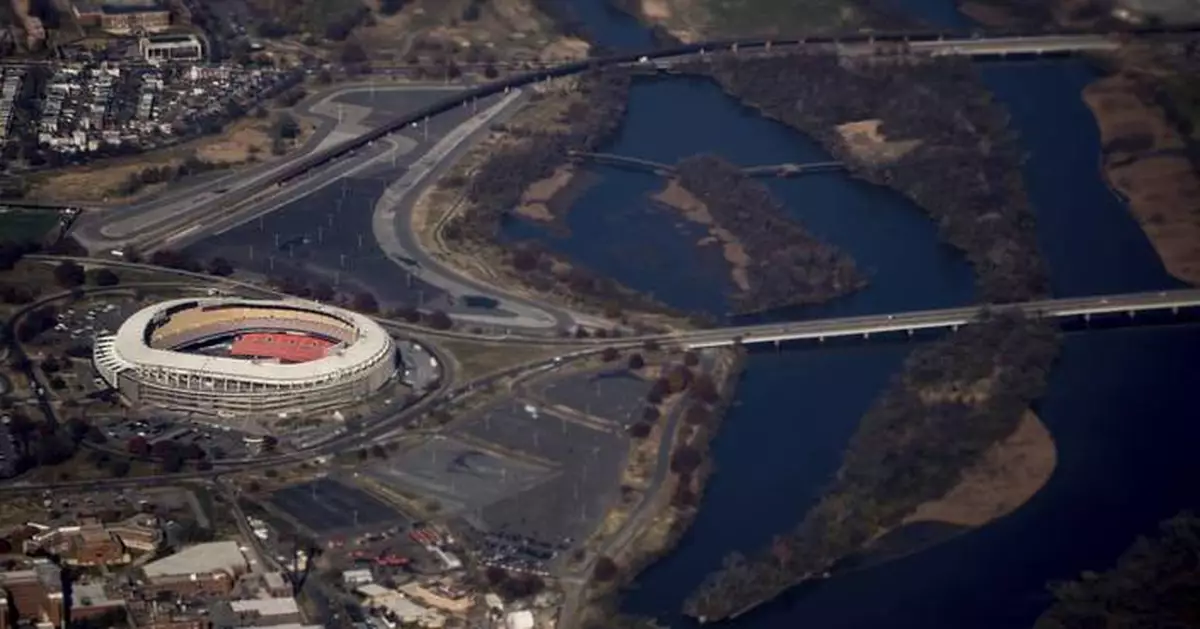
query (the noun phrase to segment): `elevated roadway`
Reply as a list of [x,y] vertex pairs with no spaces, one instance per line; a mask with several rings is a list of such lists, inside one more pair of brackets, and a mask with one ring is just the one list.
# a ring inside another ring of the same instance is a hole
[[991,310],[1018,310],[1031,317],[1046,319],[1089,318],[1094,315],[1120,313],[1135,316],[1139,313],[1157,311],[1176,311],[1180,309],[1200,307],[1200,288],[1168,291],[1043,300],[997,306],[979,306],[889,314],[723,328],[678,335],[676,339],[689,349],[729,346],[734,344],[749,345],[804,340],[823,340],[850,336],[868,337],[874,334],[902,332],[910,334],[920,330],[956,328],[974,321]]

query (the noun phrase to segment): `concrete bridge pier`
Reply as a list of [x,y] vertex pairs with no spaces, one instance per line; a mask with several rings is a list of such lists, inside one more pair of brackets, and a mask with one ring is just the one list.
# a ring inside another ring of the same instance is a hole
[[1085,313],[1083,316],[1085,323],[1090,323],[1091,317],[1091,313]]
[[1174,315],[1178,315],[1179,313],[1179,307],[1174,305],[1171,309],[1172,314]]
[[915,332],[912,328],[910,328],[906,330],[907,335],[910,339],[914,336]]
[[863,332],[863,339],[869,339],[870,337],[870,332]]
[[781,353],[781,340],[776,340],[774,341],[774,345],[777,353]]
[[764,50],[769,51],[771,50],[772,41],[768,40],[764,43]]
[[1131,319],[1132,319],[1136,317],[1136,311],[1132,310],[1128,310],[1127,312],[1126,310],[1127,316]]

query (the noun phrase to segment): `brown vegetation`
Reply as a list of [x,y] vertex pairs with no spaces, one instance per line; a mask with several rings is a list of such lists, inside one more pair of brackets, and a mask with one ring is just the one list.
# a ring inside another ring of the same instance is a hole
[[[739,60],[727,55],[716,58],[712,64],[691,66],[690,71],[713,76],[733,95],[789,125],[816,138],[864,179],[899,190],[926,210],[938,224],[944,239],[964,252],[974,268],[982,302],[1021,301],[1046,294],[1047,280],[1038,250],[1034,224],[1021,177],[1017,146],[1006,130],[1007,118],[1001,109],[993,105],[968,62],[961,60],[933,60],[910,65],[845,67],[835,57],[779,55]],[[848,148],[836,128],[841,124],[879,118],[883,134],[897,141],[918,140],[922,143],[890,163],[863,162]]]
[[861,288],[865,283],[851,259],[841,251],[820,241],[787,216],[787,211],[770,193],[764,185],[743,174],[738,167],[714,156],[697,156],[682,161],[676,166],[681,186],[700,201],[713,225],[732,235],[736,242],[757,254],[755,258],[739,260],[746,276],[748,288],[732,296],[736,311],[741,313],[774,309],[792,305],[822,303]]
[[1104,148],[1104,171],[1109,184],[1127,199],[1131,210],[1171,274],[1189,283],[1200,285],[1200,174],[1186,152],[1188,139],[1169,124],[1165,112],[1154,100],[1153,90],[1147,89],[1137,77],[1123,73],[1100,79],[1084,89],[1083,98],[1096,117]]

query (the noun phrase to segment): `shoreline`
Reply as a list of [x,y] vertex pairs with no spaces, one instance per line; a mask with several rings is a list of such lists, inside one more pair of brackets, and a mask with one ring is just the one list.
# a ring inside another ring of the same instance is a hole
[[[607,614],[616,601],[612,598],[621,588],[634,582],[647,569],[673,552],[698,515],[702,498],[715,468],[710,449],[730,409],[736,400],[738,388],[745,371],[747,354],[744,349],[720,349],[709,374],[713,377],[718,397],[712,405],[709,422],[698,426],[690,426],[691,438],[683,438],[690,425],[681,419],[676,427],[675,448],[684,443],[700,450],[703,462],[694,473],[685,476],[670,470],[655,496],[645,498],[657,502],[650,507],[655,514],[632,532],[619,551],[611,557],[620,568],[620,579],[600,584],[588,574],[583,594],[587,600],[581,605],[579,617],[586,621],[590,616]],[[680,489],[687,489],[689,496],[684,505],[680,504]],[[685,392],[679,403],[686,404],[691,395]],[[686,486],[680,484],[679,480],[687,480]]]
[[1168,120],[1167,114],[1159,104],[1147,103],[1138,97],[1139,83],[1136,77],[1121,71],[1089,83],[1080,96],[1095,118],[1101,142],[1100,168],[1102,176],[1111,189],[1121,197],[1170,275],[1191,285],[1200,285],[1200,176],[1186,154],[1187,142]]

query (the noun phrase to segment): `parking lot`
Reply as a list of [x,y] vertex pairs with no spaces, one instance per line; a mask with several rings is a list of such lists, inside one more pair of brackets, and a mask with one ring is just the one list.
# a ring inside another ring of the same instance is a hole
[[365,528],[381,529],[407,523],[407,519],[393,508],[363,491],[335,480],[323,478],[306,483],[285,488],[274,492],[269,500],[270,505],[319,536],[326,536],[340,532],[349,532]]
[[485,506],[471,523],[479,528],[480,539],[477,543],[487,561],[516,569],[540,571],[557,552],[589,534],[617,495],[619,474],[629,443],[621,430],[602,430],[565,419],[533,405],[518,401],[503,403],[482,411],[479,417],[459,430],[470,437],[553,462],[556,473],[545,481]]
[[591,416],[616,422],[623,426],[628,426],[640,418],[645,398],[652,384],[626,369],[608,369],[602,371],[575,375],[554,380],[540,388],[537,395],[551,404],[562,405],[585,413]]
[[441,513],[453,513],[481,508],[504,498],[521,492],[547,479],[556,473],[551,468],[492,454],[474,446],[454,439],[434,439],[387,461],[374,464],[365,472],[383,485],[396,487],[435,498],[442,504]]
[[214,460],[246,458],[254,452],[244,439],[248,434],[220,424],[207,424],[160,416],[148,416],[144,418],[131,420],[120,417],[113,417],[99,425],[114,447],[125,447],[135,438],[145,439],[150,448],[162,442],[172,441],[185,452],[197,448],[205,453],[206,458]]

